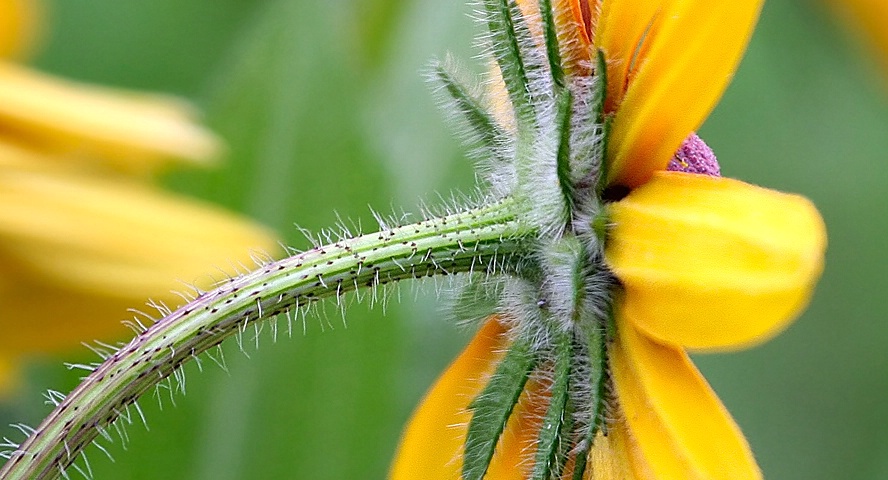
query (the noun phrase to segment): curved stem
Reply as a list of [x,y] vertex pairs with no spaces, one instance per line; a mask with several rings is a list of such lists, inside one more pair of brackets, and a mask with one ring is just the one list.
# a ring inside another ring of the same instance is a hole
[[14,453],[0,471],[0,480],[57,478],[74,462],[82,450],[118,418],[142,395],[175,372],[180,366],[255,322],[268,319],[319,300],[364,288],[372,288],[403,279],[477,271],[489,273],[515,265],[521,254],[521,240],[533,232],[517,219],[515,201],[507,199],[481,208],[343,240],[265,265],[246,275],[232,279],[214,290],[206,292],[158,321],[108,358],[85,378],[50,414]]

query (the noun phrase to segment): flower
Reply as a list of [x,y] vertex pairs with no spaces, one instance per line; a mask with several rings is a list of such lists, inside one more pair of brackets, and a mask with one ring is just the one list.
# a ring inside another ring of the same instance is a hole
[[10,58],[21,55],[34,35],[40,4],[34,0],[1,0],[0,9],[0,123],[0,329],[0,393],[9,392],[15,382],[18,363],[29,355],[67,350],[93,340],[113,341],[126,331],[120,321],[134,315],[128,309],[142,305],[150,298],[159,305],[177,305],[183,301],[175,292],[208,287],[215,281],[236,273],[239,265],[252,264],[251,251],[273,253],[279,248],[273,232],[212,205],[168,193],[151,184],[151,177],[165,166],[181,161],[207,166],[220,150],[218,138],[193,122],[191,109],[183,101],[159,95],[125,92],[58,79],[11,62]]
[[[561,50],[559,62],[568,81],[597,75],[606,77],[606,92],[600,114],[606,140],[597,215],[574,217],[572,228],[581,228],[586,217],[606,218],[602,265],[617,281],[584,286],[584,295],[599,294],[606,286],[614,310],[602,320],[608,324],[606,352],[597,357],[592,347],[568,342],[568,354],[585,360],[570,363],[571,375],[559,375],[559,354],[533,356],[514,378],[514,401],[507,402],[502,424],[492,417],[476,418],[493,401],[509,374],[502,369],[524,339],[530,308],[508,309],[487,319],[469,345],[430,390],[406,428],[391,471],[391,478],[601,478],[699,478],[754,479],[762,476],[742,433],[686,353],[737,349],[761,342],[783,330],[805,307],[822,269],[826,238],[822,219],[809,200],[720,177],[714,156],[694,133],[723,93],[743,53],[761,8],[762,1],[692,0],[568,0],[552,2],[552,20]],[[549,49],[548,59],[554,58],[546,26],[546,13],[527,0],[517,2],[522,14],[510,13],[518,38],[525,24],[532,42],[518,43],[518,49]],[[488,463],[465,476],[473,428],[484,421],[497,429]],[[592,415],[572,421],[565,406],[551,423],[548,416],[564,382],[586,381],[598,367],[604,370],[601,393],[597,383],[570,387],[565,405],[593,405]],[[558,348],[558,340],[531,334],[530,349]],[[541,439],[554,436],[567,446],[557,445],[540,457]],[[542,294],[538,303],[542,315],[558,315],[549,298]],[[571,422],[587,425],[588,439],[569,429]],[[582,326],[578,323],[567,323],[575,339]],[[500,65],[505,83],[516,73]],[[593,409],[603,395],[605,412]],[[563,284],[549,278],[540,285]],[[593,240],[586,252],[601,246]],[[530,53],[526,65],[541,54]]]

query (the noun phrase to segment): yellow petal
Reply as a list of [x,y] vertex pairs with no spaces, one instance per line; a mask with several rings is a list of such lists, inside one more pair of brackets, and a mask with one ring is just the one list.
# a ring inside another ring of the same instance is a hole
[[806,305],[822,269],[826,240],[825,226],[815,207],[804,198],[761,188],[730,179],[675,172],[658,172],[652,180],[609,208],[612,229],[606,246],[606,259],[624,287],[623,311],[646,333],[663,342],[698,349],[737,347],[764,340],[776,334],[798,315]]
[[[595,16],[600,0],[551,0],[556,34],[559,42],[562,68],[569,74],[586,74],[589,68],[591,38],[590,33],[594,26]],[[539,7],[539,0],[516,0],[517,4],[524,16],[526,21],[540,48],[545,48],[540,20]]]
[[529,30],[531,37],[539,47],[545,48],[539,5],[538,0],[517,0],[516,3],[521,14],[522,19]]
[[[583,480],[655,480],[645,468],[645,464],[638,461],[637,448],[622,418],[618,418],[608,422],[606,435],[601,432],[597,435],[589,455],[589,461]],[[562,478],[572,478],[573,472],[569,464],[568,474]]]
[[674,2],[663,0],[654,1],[622,0],[607,0],[602,3],[594,39],[595,47],[603,51],[607,62],[607,93],[605,109],[607,113],[613,112],[621,102],[627,87],[629,71],[634,62],[636,53],[655,17],[667,5]]
[[19,58],[26,55],[31,48],[39,33],[39,20],[41,16],[42,4],[39,0],[0,0],[0,58]]
[[553,0],[554,21],[561,50],[562,64],[565,71],[570,75],[586,75],[591,65],[591,57],[592,33],[595,29],[600,0]]
[[[758,17],[763,0],[665,0],[661,2],[622,0],[615,2],[604,2],[604,8],[613,10],[599,22],[602,45],[609,61],[617,64],[614,68],[633,70],[625,75],[614,74],[615,89],[624,81],[627,87],[616,112],[609,142],[608,154],[610,183],[634,187],[646,182],[654,171],[665,169],[669,160],[687,136],[698,128],[717,102],[728,84],[744,51]],[[632,58],[642,35],[643,43],[638,48],[638,58]],[[626,15],[639,15],[625,20]],[[660,9],[651,12],[654,5]]]
[[587,47],[592,45],[594,32],[596,29],[602,0],[557,0],[552,4],[555,6],[556,18],[563,15],[566,18],[568,11],[572,17],[572,25],[577,29],[576,36]]
[[487,380],[495,369],[507,344],[504,328],[495,317],[485,323],[466,348],[448,368],[430,390],[413,415],[403,434],[390,474],[391,480],[413,480],[422,478],[437,479],[457,479],[461,477],[462,457],[467,427],[471,417],[468,407],[470,403],[484,388]]
[[538,379],[530,378],[509,419],[498,443],[488,470],[484,480],[525,480],[531,476],[541,427],[550,399],[547,391]]
[[[614,433],[610,435],[618,438],[628,465],[627,469],[631,474],[633,479],[646,480],[657,480],[654,470],[645,457],[635,438],[630,431],[625,418],[622,412],[616,412],[617,418],[609,423],[609,427]],[[629,478],[628,473],[625,477]]]
[[88,86],[51,77],[10,63],[0,62],[0,129],[7,135],[29,143],[33,149],[74,156],[97,156],[109,161],[118,168],[140,172],[151,170],[168,158],[184,159],[204,164],[218,153],[220,143],[213,134],[192,122],[192,113],[186,104],[178,100],[163,96],[128,93],[95,86]]
[[[274,235],[264,228],[212,206],[164,192],[144,185],[115,178],[90,177],[69,173],[36,172],[5,168],[0,172],[0,254],[9,258],[23,270],[42,281],[74,290],[106,297],[127,298],[168,297],[171,289],[182,291],[184,283],[195,283],[205,288],[218,279],[237,273],[240,265],[252,265],[251,252],[275,253],[278,248]],[[7,267],[3,264],[0,268],[1,277]]]
[[[481,329],[467,347],[438,380],[417,409],[404,432],[390,475],[391,480],[410,480],[422,478],[439,479],[460,478],[466,433],[471,416],[468,405],[484,388],[508,344],[507,336],[502,325],[494,316]],[[540,427],[548,402],[547,392],[542,382],[531,378],[521,395],[498,443],[485,478],[489,480],[523,480],[530,475]]]
[[761,478],[761,474],[741,432],[712,390],[681,349],[658,344],[642,336],[622,313],[617,313],[617,339],[610,348],[612,377],[618,400],[633,438],[637,443],[645,467],[658,479],[709,480],[748,480]]

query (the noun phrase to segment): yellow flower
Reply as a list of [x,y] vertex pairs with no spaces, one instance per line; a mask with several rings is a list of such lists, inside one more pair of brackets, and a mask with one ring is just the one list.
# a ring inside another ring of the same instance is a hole
[[0,394],[13,387],[17,364],[28,355],[73,349],[93,340],[114,341],[127,331],[120,321],[133,317],[130,308],[142,308],[148,299],[172,306],[182,302],[176,291],[187,292],[192,284],[205,288],[253,262],[251,253],[278,251],[274,233],[219,208],[163,191],[150,183],[151,175],[175,160],[207,165],[219,151],[219,141],[208,131],[194,123],[188,105],[176,99],[79,84],[46,75],[8,61],[28,47],[39,5],[35,0],[1,0],[0,5],[0,120],[0,330]]
[[[706,168],[666,167],[674,160],[685,162],[679,152],[698,141],[694,133],[718,101],[739,62],[759,14],[762,1],[696,0],[568,0],[552,2],[566,75],[594,71],[596,52],[601,51],[606,61],[607,90],[604,113],[612,121],[606,154],[608,231],[604,259],[620,284],[614,293],[614,332],[607,351],[612,391],[607,418],[589,454],[584,478],[753,479],[762,477],[744,436],[684,350],[717,351],[744,347],[764,341],[785,328],[806,305],[822,269],[826,239],[823,221],[808,200],[719,177]],[[473,417],[471,403],[482,392],[515,336],[508,331],[513,322],[493,316],[427,394],[405,431],[391,473],[392,479],[460,478],[468,426]],[[531,376],[500,437],[485,479],[529,478],[552,382],[545,373]],[[535,1],[517,2],[528,18],[540,18]],[[529,28],[541,45],[540,28],[531,19]],[[575,458],[568,458],[564,478],[571,478]]]

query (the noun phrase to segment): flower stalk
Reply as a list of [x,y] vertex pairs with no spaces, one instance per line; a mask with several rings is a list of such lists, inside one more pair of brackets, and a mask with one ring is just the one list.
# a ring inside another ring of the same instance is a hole
[[[128,344],[106,358],[55,409],[21,446],[8,454],[9,460],[0,471],[0,480],[28,480],[57,478],[73,463],[84,448],[100,435],[107,437],[106,429],[120,417],[129,415],[129,408],[139,409],[136,400],[171,375],[179,383],[178,370],[183,364],[245,330],[249,325],[286,315],[289,323],[295,311],[326,298],[335,297],[364,288],[376,289],[399,280],[462,273],[492,274],[513,271],[518,267],[521,242],[533,232],[516,218],[516,203],[509,198],[479,208],[337,241],[279,261],[269,263],[246,275],[232,279],[214,290],[201,293],[187,304],[148,327]],[[185,390],[180,382],[177,389]]]

